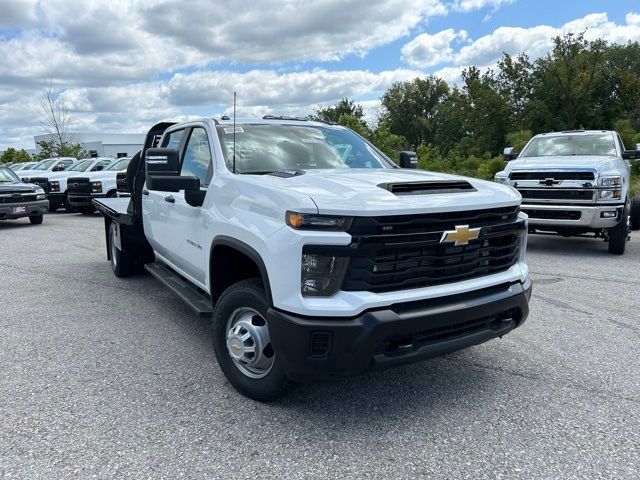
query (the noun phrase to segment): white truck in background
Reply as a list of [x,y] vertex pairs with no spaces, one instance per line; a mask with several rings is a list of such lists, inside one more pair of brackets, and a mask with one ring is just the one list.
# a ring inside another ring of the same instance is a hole
[[188,304],[198,314],[212,319],[215,352],[222,372],[239,392],[262,402],[280,397],[295,383],[332,378],[426,359],[497,338],[524,324],[532,286],[526,261],[527,219],[520,211],[520,196],[514,189],[482,180],[416,170],[415,154],[402,152],[399,167],[367,141],[345,127],[297,118],[268,116],[261,119],[235,120],[206,118],[181,124],[161,123],[149,130],[143,151],[132,159],[125,176],[132,198],[94,199],[93,204],[104,214],[107,257],[116,276],[123,277],[145,269]]
[[67,203],[74,209],[84,214],[91,214],[96,210],[91,201],[96,198],[117,197],[117,182],[116,177],[118,172],[126,171],[130,158],[126,157],[114,161],[100,171],[90,171],[78,176],[70,176],[67,180]]
[[640,197],[632,198],[630,194],[631,166],[630,161],[640,159],[640,145],[636,145],[636,150],[626,150],[618,133],[614,131],[589,131],[581,130],[540,134],[533,137],[518,155],[511,146],[505,149],[506,168],[495,175],[495,181],[516,188],[523,198],[522,211],[529,216],[529,233],[554,233],[565,236],[577,236],[590,235],[607,240],[609,253],[624,254],[630,231],[640,229]]

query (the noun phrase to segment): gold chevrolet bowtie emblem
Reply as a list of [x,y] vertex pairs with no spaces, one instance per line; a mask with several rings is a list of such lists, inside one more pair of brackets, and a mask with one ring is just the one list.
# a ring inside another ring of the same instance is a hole
[[480,234],[481,228],[476,228],[470,229],[468,225],[459,225],[455,227],[455,230],[444,231],[439,243],[454,243],[455,246],[467,245],[470,241],[478,238]]

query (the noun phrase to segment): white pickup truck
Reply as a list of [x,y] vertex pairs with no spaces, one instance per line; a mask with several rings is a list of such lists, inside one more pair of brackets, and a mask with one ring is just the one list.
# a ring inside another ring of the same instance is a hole
[[130,160],[128,157],[113,161],[106,167],[98,171],[91,171],[79,176],[70,176],[67,181],[67,203],[74,209],[84,214],[90,214],[96,211],[92,203],[92,199],[96,198],[113,197],[117,196],[117,173],[126,170]]
[[19,176],[23,181],[31,183],[31,177],[39,177],[49,172],[59,172],[67,170],[70,167],[77,162],[77,159],[72,157],[60,157],[56,158],[51,158],[45,159],[37,163],[28,170],[20,170]]
[[565,236],[578,236],[589,234],[607,241],[609,253],[623,254],[629,237],[629,225],[634,229],[640,228],[640,199],[632,199],[629,193],[631,168],[630,160],[640,158],[640,150],[626,151],[620,137],[615,131],[567,131],[536,135],[526,145],[520,154],[516,154],[510,146],[504,150],[506,168],[494,176],[497,182],[515,187],[523,197],[522,211],[529,215],[529,229],[531,233],[543,233],[552,232]]
[[332,378],[425,359],[498,338],[523,324],[527,316],[531,282],[525,257],[527,220],[520,210],[520,195],[512,188],[480,180],[416,170],[415,154],[401,153],[400,168],[360,136],[344,127],[301,119],[271,116],[253,120],[204,119],[181,124],[161,123],[150,129],[143,151],[131,160],[126,177],[132,197],[93,200],[104,217],[108,259],[117,277],[139,272],[142,266],[201,315],[212,319],[215,352],[222,371],[237,391],[263,402],[281,396],[295,383]]

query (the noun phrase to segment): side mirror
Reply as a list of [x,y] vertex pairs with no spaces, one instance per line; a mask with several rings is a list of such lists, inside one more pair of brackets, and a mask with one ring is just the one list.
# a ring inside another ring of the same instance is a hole
[[626,150],[622,152],[622,158],[627,160],[640,159],[640,149],[638,148],[640,144],[636,144],[636,150]]
[[55,172],[64,171],[65,169],[64,165],[57,165],[51,170]]
[[399,166],[402,168],[408,168],[413,169],[417,168],[418,163],[417,160],[417,156],[415,152],[409,151],[402,151],[399,155]]
[[514,152],[514,148],[512,147],[505,147],[503,151],[503,158],[505,162],[507,162],[517,158],[518,154],[518,153]]
[[205,197],[207,192],[206,190],[201,190],[198,186],[198,189],[193,189],[185,190],[185,202],[189,205],[193,207],[200,207],[203,205]]

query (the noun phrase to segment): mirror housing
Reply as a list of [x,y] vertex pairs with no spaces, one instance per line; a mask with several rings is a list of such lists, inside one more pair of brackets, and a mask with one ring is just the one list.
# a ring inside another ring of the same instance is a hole
[[517,158],[518,154],[518,153],[515,152],[513,147],[505,147],[503,151],[503,158],[505,162],[507,162]]
[[187,204],[193,207],[200,207],[203,205],[204,201],[207,191],[206,190],[202,190],[198,189],[193,189],[185,190],[185,194],[184,197]]
[[149,148],[145,154],[145,159],[146,175],[172,175],[177,176],[180,172],[180,161],[178,151],[177,149],[165,148]]
[[65,169],[64,165],[60,165],[60,164],[53,167],[52,171],[55,172],[64,171]]
[[399,155],[399,167],[404,168],[416,169],[418,165],[417,156],[415,152],[411,151],[402,151]]

